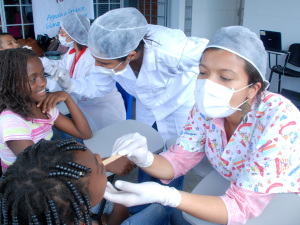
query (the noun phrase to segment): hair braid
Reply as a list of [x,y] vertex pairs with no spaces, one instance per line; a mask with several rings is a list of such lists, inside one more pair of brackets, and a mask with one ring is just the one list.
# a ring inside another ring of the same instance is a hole
[[[89,176],[91,170],[82,165],[73,162],[75,158],[75,154],[77,150],[86,151],[86,146],[73,145],[77,142],[73,139],[66,139],[59,141],[48,141],[42,140],[32,146],[30,146],[22,153],[18,157],[15,163],[9,167],[4,174],[4,178],[0,182],[0,224],[31,224],[35,225],[40,224],[68,224],[71,222],[78,224],[79,220],[84,221],[85,224],[90,224],[88,220],[91,208],[88,196],[89,194],[87,187],[79,178],[85,176]],[[49,175],[55,173],[55,176]],[[76,166],[69,166],[73,164]]]

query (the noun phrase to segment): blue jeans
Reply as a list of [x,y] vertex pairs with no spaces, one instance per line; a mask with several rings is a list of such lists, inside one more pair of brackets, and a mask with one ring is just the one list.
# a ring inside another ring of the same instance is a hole
[[139,224],[146,225],[169,225],[169,221],[168,216],[166,209],[167,208],[160,204],[155,203],[157,204],[153,204],[149,205],[144,209],[138,213],[134,215],[133,215],[124,221],[121,225],[141,225]]
[[182,211],[176,208],[175,208],[172,213],[170,219],[170,224],[173,225],[192,225],[187,221],[185,220],[183,216]]
[[[174,208],[166,206],[163,206],[160,204],[146,204],[144,205],[136,206],[128,208],[131,215],[135,215],[129,218],[133,225],[133,221],[135,220],[140,221],[138,220],[148,221],[157,220],[161,219],[161,223],[156,223],[159,224],[164,224],[165,221],[168,221],[167,225],[169,223],[170,217],[174,209]],[[138,183],[140,183],[148,181],[153,181],[158,183],[164,185],[160,180],[149,175],[141,169],[139,167],[138,176]],[[181,177],[174,179],[168,186],[176,188],[178,190],[182,190],[183,188],[184,180],[184,176],[181,176]],[[165,210],[163,214],[161,212],[161,207],[163,207]],[[149,214],[149,218],[144,218],[142,217]],[[136,223],[134,224],[138,224],[140,223]],[[155,217],[160,217],[158,218]]]

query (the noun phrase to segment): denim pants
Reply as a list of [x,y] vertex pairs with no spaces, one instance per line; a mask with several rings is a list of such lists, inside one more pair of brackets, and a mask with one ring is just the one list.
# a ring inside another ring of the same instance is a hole
[[[162,206],[161,204],[147,204],[138,206],[131,207],[130,206],[129,211],[132,216],[128,219],[123,222],[122,224],[157,224],[169,224],[170,218],[171,215],[174,209],[174,208],[166,206]],[[163,185],[161,181],[149,175],[145,172],[139,168],[138,175],[138,183],[149,181],[153,181]],[[172,181],[168,186],[176,188],[178,190],[183,190],[184,176],[182,176]],[[138,223],[139,221],[143,221],[143,223]]]

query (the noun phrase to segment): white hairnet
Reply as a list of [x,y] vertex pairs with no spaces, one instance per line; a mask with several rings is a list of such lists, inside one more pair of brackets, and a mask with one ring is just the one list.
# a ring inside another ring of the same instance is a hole
[[72,13],[74,14],[70,14],[64,17],[61,22],[61,26],[70,37],[76,42],[82,45],[87,45],[88,43],[88,34],[90,26],[90,22],[89,21],[86,17],[79,13]]
[[133,8],[120,8],[109,11],[96,19],[91,26],[89,33],[88,44],[91,54],[97,58],[104,59],[115,59],[123,57],[128,55],[131,51],[135,50],[140,42],[144,37],[147,31],[148,24],[145,18],[137,9]]
[[219,48],[233,53],[244,59],[254,66],[259,73],[267,88],[269,84],[265,77],[267,65],[268,56],[265,50],[264,46],[262,42],[254,32],[252,32],[247,28],[240,26],[231,26],[229,27],[224,27],[216,31],[206,47],[206,49],[211,48]]

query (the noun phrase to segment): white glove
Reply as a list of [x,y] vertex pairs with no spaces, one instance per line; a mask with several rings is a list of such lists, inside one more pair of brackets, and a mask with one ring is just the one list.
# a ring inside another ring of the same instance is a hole
[[[56,77],[53,79],[57,80],[58,85],[67,91],[70,92],[74,89],[74,83],[71,78],[70,75],[69,71],[61,68],[55,67],[54,68],[51,72],[51,75],[53,75]],[[52,72],[56,74],[55,75],[53,74],[52,73]]]
[[172,187],[164,186],[159,184],[155,182],[146,182],[137,184],[118,180],[115,184],[116,189],[117,188],[121,190],[119,191],[114,188],[111,183],[107,182],[107,186],[104,194],[104,198],[111,202],[118,203],[124,205],[128,207],[145,204],[152,203],[159,203],[165,206],[177,207],[181,201],[181,195],[179,191]]
[[50,73],[51,76],[54,76],[54,78],[57,82],[58,77],[58,73],[57,75],[59,69],[60,69],[58,66],[54,65],[53,66],[50,60],[48,60],[51,66],[53,67]]
[[127,155],[127,158],[133,162],[140,167],[149,167],[153,162],[154,157],[152,153],[148,151],[146,138],[138,133],[132,133],[123,136],[116,140],[116,141],[113,147],[113,151],[112,155],[118,154],[123,156]]

